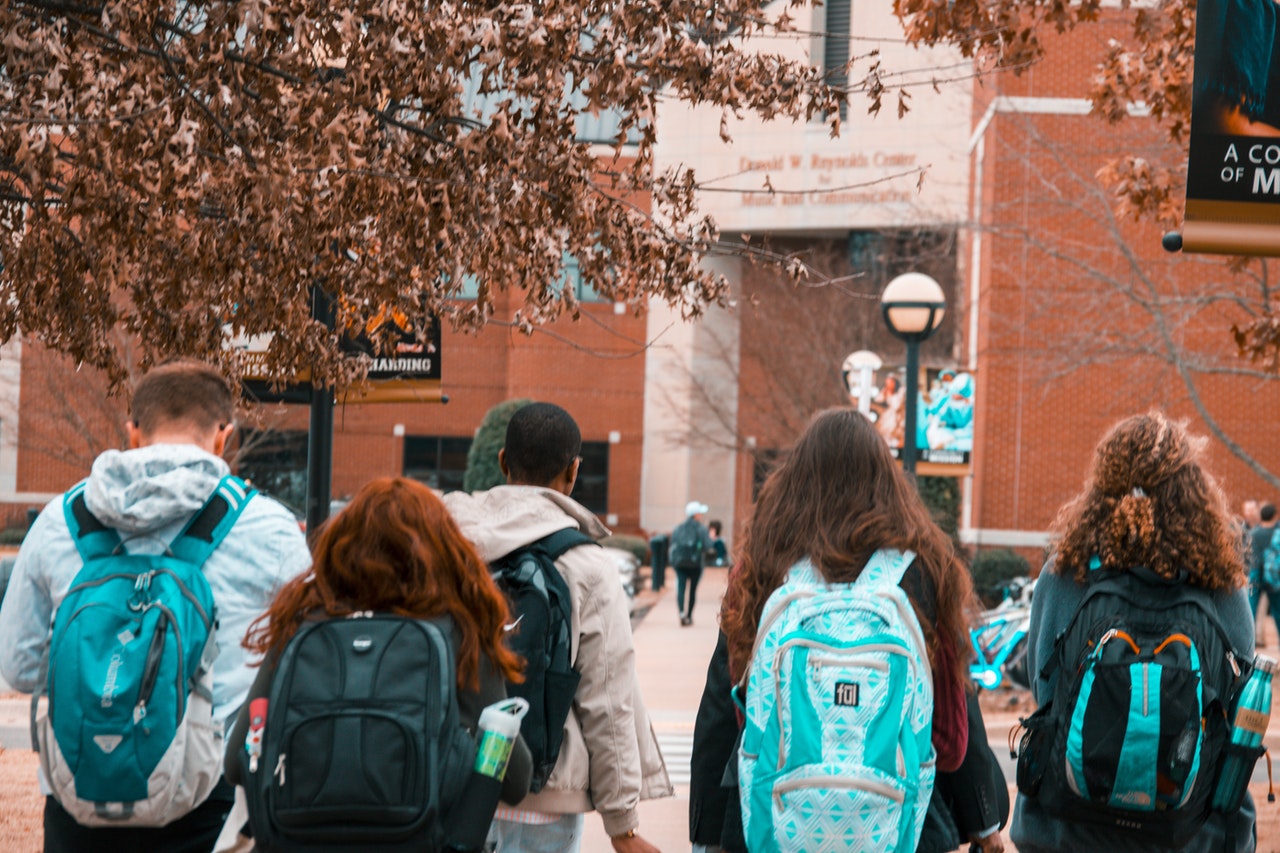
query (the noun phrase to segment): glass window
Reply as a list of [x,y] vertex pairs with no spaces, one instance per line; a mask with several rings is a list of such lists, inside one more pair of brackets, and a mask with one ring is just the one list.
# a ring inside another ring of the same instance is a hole
[[608,513],[609,446],[608,442],[583,442],[581,452],[582,462],[579,468],[579,474],[571,497],[596,514],[602,516]]
[[462,489],[467,465],[467,456],[472,443],[472,437],[410,436],[405,436],[403,474],[443,493]]
[[306,517],[308,436],[306,431],[298,430],[283,431],[246,429],[242,433],[241,445],[236,457],[238,475],[249,482],[261,492],[281,502],[300,518]]

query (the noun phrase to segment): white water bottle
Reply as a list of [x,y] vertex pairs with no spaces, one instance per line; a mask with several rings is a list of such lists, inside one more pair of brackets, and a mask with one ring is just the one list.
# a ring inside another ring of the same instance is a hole
[[528,702],[522,698],[515,697],[484,707],[478,721],[478,743],[472,772],[458,802],[452,811],[448,850],[475,853],[483,848],[497,805],[512,750],[519,735],[521,722],[528,709]]

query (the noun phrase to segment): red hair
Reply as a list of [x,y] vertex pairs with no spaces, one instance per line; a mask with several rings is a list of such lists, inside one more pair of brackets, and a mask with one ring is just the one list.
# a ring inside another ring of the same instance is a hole
[[341,512],[322,527],[313,546],[313,568],[284,585],[267,611],[251,624],[244,643],[249,650],[261,653],[280,652],[308,616],[342,617],[358,611],[386,612],[417,619],[450,615],[461,639],[458,651],[458,686],[478,689],[482,653],[509,681],[521,681],[522,660],[504,644],[504,626],[509,617],[506,600],[490,577],[488,569],[436,495],[424,485],[407,478],[379,478],[367,484]]

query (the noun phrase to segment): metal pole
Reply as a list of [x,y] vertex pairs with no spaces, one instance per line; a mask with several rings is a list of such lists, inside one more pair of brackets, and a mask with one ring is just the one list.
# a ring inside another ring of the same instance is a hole
[[[318,387],[313,378],[311,391],[308,458],[306,525],[309,536],[315,533],[329,516],[332,489],[331,484],[333,442],[334,402],[333,387]],[[332,329],[334,321],[333,302],[317,285],[312,291],[312,316]]]
[[918,380],[918,342],[909,338],[906,343],[907,349],[905,387],[905,413],[902,455],[902,465],[904,472],[913,477],[916,469],[917,448]]

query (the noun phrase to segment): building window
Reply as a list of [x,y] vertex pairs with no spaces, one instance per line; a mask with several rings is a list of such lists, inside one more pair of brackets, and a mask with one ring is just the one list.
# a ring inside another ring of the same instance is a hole
[[301,430],[261,430],[247,429],[242,432],[242,440],[237,456],[237,468],[239,476],[248,481],[259,491],[281,502],[299,518],[306,517],[308,433]]
[[608,442],[589,442],[583,441],[580,453],[582,460],[577,481],[571,497],[596,515],[604,516],[608,513],[609,446]]
[[[846,91],[848,86],[848,65],[850,57],[850,0],[827,0],[823,5],[825,12],[822,66],[825,82],[832,87]],[[847,96],[840,99],[839,114],[842,121],[848,118],[848,101]]]
[[467,464],[467,458],[473,439],[469,437],[405,436],[403,474],[443,493],[462,490]]

